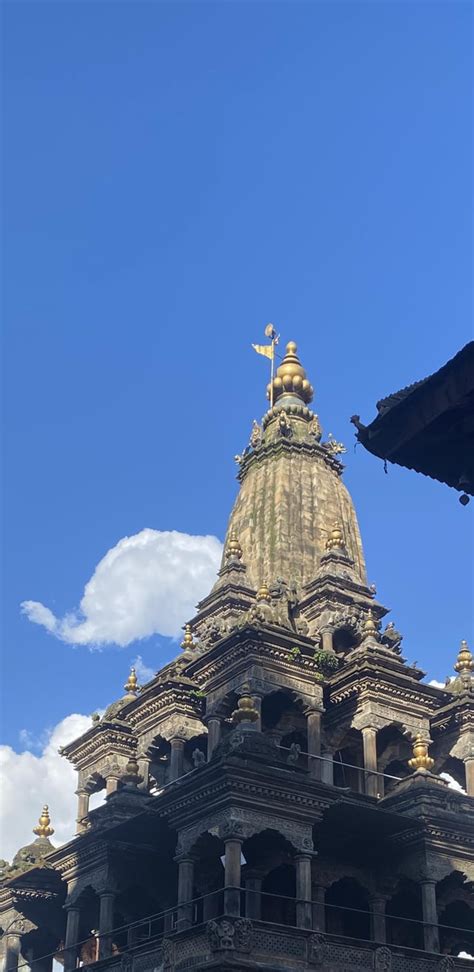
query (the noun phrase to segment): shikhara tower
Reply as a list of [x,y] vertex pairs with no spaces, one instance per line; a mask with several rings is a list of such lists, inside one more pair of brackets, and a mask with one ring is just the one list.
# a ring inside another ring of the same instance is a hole
[[[249,445],[238,458],[240,489],[229,522],[222,564],[215,585],[187,623],[179,656],[140,689],[132,669],[123,696],[62,752],[78,770],[78,837],[60,849],[53,849],[47,809],[41,819],[37,838],[4,867],[0,897],[3,963],[9,972],[28,965],[32,972],[50,972],[53,953],[69,972],[81,964],[138,972],[190,969],[305,969],[428,972],[472,966],[456,956],[462,950],[474,952],[473,860],[474,758],[474,661],[464,641],[455,664],[456,676],[441,690],[422,682],[423,673],[401,657],[401,636],[391,622],[381,629],[386,611],[369,588],[356,513],[342,480],[341,447],[331,436],[324,441],[319,419],[310,409],[313,390],[291,342],[273,381],[271,409],[252,427]],[[105,804],[89,812],[89,795],[105,789]],[[439,774],[447,770],[467,792],[452,790]]]

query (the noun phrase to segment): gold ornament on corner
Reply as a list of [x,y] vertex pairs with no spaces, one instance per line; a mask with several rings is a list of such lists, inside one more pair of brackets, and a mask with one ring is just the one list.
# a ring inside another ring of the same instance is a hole
[[434,759],[428,755],[428,741],[420,734],[418,734],[413,744],[413,757],[408,762],[409,767],[415,771],[419,770],[430,771],[434,765]]
[[54,834],[54,829],[50,825],[50,817],[48,805],[44,805],[41,815],[39,819],[39,823],[37,827],[33,829],[33,833],[42,838],[47,838]]

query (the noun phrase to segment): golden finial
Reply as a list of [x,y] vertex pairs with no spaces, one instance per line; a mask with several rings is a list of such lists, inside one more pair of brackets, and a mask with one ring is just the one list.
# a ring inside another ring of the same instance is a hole
[[314,389],[306,377],[306,373],[299,360],[297,353],[297,345],[291,341],[287,344],[285,355],[275,377],[268,387],[267,392],[267,396],[274,404],[282,395],[292,395],[297,397],[307,404],[313,399]]
[[343,532],[342,528],[338,522],[335,522],[326,541],[326,549],[328,552],[334,549],[338,549],[343,550],[345,546]]
[[226,551],[226,559],[230,561],[240,560],[243,554],[241,546],[236,533],[232,531],[227,542]]
[[463,673],[471,673],[474,669],[474,661],[473,656],[469,648],[466,640],[462,640],[456,662],[453,669],[460,674]]
[[254,722],[258,720],[259,714],[250,695],[250,687],[247,681],[242,686],[242,691],[243,693],[238,700],[237,707],[232,713],[232,718],[234,722],[238,724],[242,722]]
[[127,681],[124,686],[126,693],[133,696],[137,695],[139,689],[137,677],[135,668],[133,666],[130,668],[130,672]]
[[413,757],[408,762],[409,767],[414,770],[423,770],[427,771],[431,770],[434,764],[434,759],[428,755],[428,741],[420,734],[418,734],[413,744]]
[[378,627],[376,622],[374,619],[373,612],[371,608],[369,608],[368,615],[363,625],[363,636],[366,637],[370,636],[378,639]]
[[37,827],[33,829],[33,833],[37,835],[40,838],[48,838],[54,833],[54,829],[50,825],[50,817],[48,805],[44,805],[41,815],[39,819],[39,823]]
[[271,597],[270,592],[265,582],[261,586],[257,592],[256,597],[257,601],[262,601],[271,602]]
[[185,632],[183,640],[180,647],[184,650],[193,650],[196,648],[196,644],[194,642],[190,623],[186,623],[184,627]]

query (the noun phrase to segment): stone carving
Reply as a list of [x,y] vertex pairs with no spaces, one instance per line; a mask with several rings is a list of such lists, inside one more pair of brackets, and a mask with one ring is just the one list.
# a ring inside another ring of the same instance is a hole
[[174,965],[174,945],[173,941],[169,938],[164,938],[163,942],[162,961],[163,968],[164,972],[168,972],[173,969]]
[[324,935],[320,933],[313,933],[308,940],[308,961],[312,964],[322,966],[326,958],[327,949]]
[[194,768],[199,768],[203,766],[206,762],[206,758],[204,753],[198,748],[193,750],[192,757]]
[[279,414],[278,425],[279,433],[284,437],[288,438],[292,436],[292,430],[291,425],[289,421],[287,412],[283,408]]
[[324,448],[333,455],[337,455],[346,453],[346,447],[340,442],[338,442],[332,434],[333,433],[328,433],[328,440],[324,444]]
[[454,959],[450,956],[443,956],[439,961],[437,968],[440,972],[450,972],[456,968]]
[[262,441],[262,429],[256,419],[254,419],[252,424],[252,428],[250,438],[250,446],[254,449],[258,448]]
[[295,765],[298,763],[301,751],[301,745],[297,743],[293,742],[290,746],[290,753],[289,753],[286,761],[288,765]]
[[308,434],[312,436],[319,442],[322,436],[322,429],[317,415],[314,414],[308,426]]
[[229,630],[229,625],[222,619],[212,618],[201,627],[199,634],[199,642],[205,646],[213,644],[225,636]]
[[383,946],[376,949],[374,953],[374,968],[375,972],[391,972],[392,968],[392,954],[390,948]]
[[395,627],[394,622],[389,622],[386,627],[381,637],[382,644],[399,654],[401,650],[401,643],[403,639],[402,635]]
[[224,918],[216,920],[212,920],[207,923],[206,930],[210,949],[212,952],[224,950],[236,950],[246,952],[250,951],[252,934],[252,922],[248,919],[239,918],[233,921],[229,919]]

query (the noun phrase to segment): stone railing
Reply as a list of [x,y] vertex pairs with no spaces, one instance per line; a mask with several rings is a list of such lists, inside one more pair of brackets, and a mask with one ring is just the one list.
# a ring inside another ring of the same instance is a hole
[[168,934],[152,948],[146,943],[101,962],[93,963],[95,972],[102,968],[119,972],[178,972],[190,969],[205,970],[211,967],[220,967],[219,961],[231,959],[250,969],[254,961],[261,970],[266,965],[273,970],[320,970],[326,972],[430,972],[474,971],[474,963],[467,960],[417,951],[396,946],[382,946],[375,943],[344,939],[311,931],[242,918],[226,918],[222,917],[179,933]]

